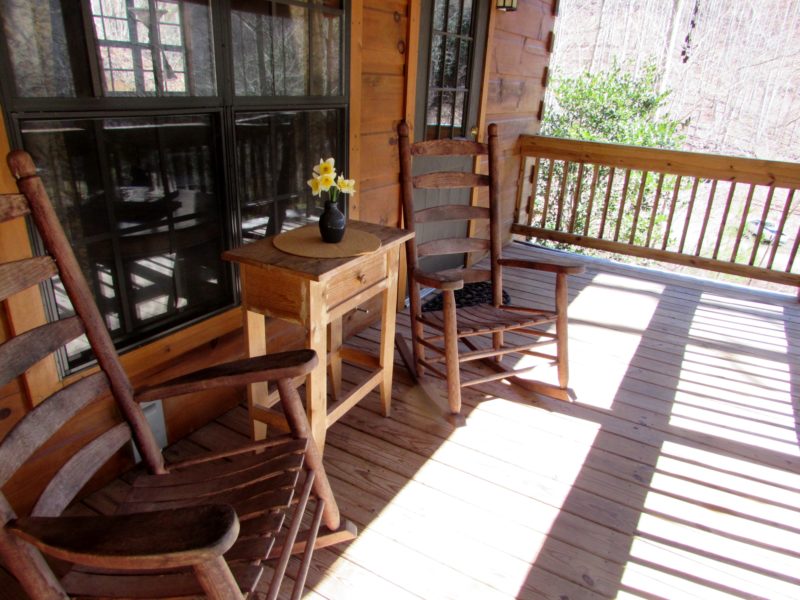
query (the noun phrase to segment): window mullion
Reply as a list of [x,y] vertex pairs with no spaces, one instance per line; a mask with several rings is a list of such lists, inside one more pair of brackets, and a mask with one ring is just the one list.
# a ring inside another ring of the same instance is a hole
[[92,94],[93,98],[99,98],[103,97],[103,79],[102,68],[97,51],[98,43],[94,30],[94,23],[89,2],[79,2],[82,16],[83,27],[83,31],[86,47],[86,56],[91,78]]

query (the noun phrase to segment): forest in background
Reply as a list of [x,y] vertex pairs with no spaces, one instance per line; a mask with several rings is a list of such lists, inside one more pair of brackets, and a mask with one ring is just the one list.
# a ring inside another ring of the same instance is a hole
[[660,72],[659,91],[671,91],[661,109],[673,118],[685,122],[683,150],[800,162],[800,1],[789,0],[561,0],[551,67],[556,74],[571,77],[586,71],[606,70],[616,63],[636,74],[653,62]]

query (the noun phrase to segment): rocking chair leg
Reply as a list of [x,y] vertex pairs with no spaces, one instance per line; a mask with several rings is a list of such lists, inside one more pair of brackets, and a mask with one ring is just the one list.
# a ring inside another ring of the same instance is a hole
[[239,588],[225,560],[221,557],[217,557],[206,562],[198,564],[194,566],[195,573],[208,598],[215,600],[229,600],[242,599],[243,597]]
[[457,329],[455,296],[452,290],[447,290],[442,293],[444,322],[445,354],[447,374],[447,386],[449,406],[452,413],[457,414],[461,412],[461,390],[459,369]]
[[556,319],[557,351],[557,364],[559,385],[562,389],[566,389],[568,385],[569,374],[568,365],[568,344],[567,325],[568,321],[567,312],[568,300],[567,279],[567,275],[563,273],[558,273],[556,279],[556,309],[557,315]]
[[[503,347],[504,341],[504,336],[502,331],[493,333],[493,347],[495,350],[499,350]],[[498,355],[493,358],[498,363],[502,361],[502,355]]]

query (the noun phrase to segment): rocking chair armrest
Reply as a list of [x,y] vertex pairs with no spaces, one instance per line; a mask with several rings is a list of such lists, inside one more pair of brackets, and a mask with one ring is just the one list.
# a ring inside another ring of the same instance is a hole
[[505,267],[533,269],[555,273],[572,274],[579,274],[584,272],[585,268],[581,265],[572,264],[570,265],[564,265],[521,259],[506,259],[502,258],[497,261],[499,265]]
[[456,275],[439,273],[431,273],[415,269],[413,273],[413,278],[419,283],[425,286],[431,287],[442,290],[455,290],[464,288],[464,280]]
[[236,541],[240,528],[237,514],[230,505],[216,504],[125,515],[65,517],[27,517],[10,521],[5,527],[44,553],[53,557],[89,567],[115,569],[163,569],[197,565],[222,556]]
[[299,350],[277,353],[234,361],[199,370],[137,391],[135,395],[135,401],[142,402],[220,387],[234,386],[266,381],[273,381],[281,379],[293,379],[307,374],[319,363],[315,351],[308,349]]

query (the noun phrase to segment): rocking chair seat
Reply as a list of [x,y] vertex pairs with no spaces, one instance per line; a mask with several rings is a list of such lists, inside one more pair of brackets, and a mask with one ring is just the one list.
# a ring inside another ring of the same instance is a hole
[[[224,557],[243,595],[253,592],[259,580],[262,568],[259,564],[270,556],[287,514],[296,503],[304,506],[304,498],[297,499],[293,493],[302,469],[307,440],[290,438],[277,443],[252,445],[249,451],[233,457],[219,456],[203,456],[200,463],[195,462],[182,469],[180,465],[163,475],[142,474],[135,479],[126,498],[116,510],[119,515],[139,515],[156,511],[180,512],[197,506],[226,505],[234,510],[239,522],[239,534],[232,546],[224,552]],[[76,566],[60,580],[68,594],[79,596],[126,597],[150,597],[154,590],[179,597],[204,593],[190,566],[175,569],[171,572],[114,574],[85,566]]]
[[[543,310],[531,312],[509,306],[496,307],[490,304],[480,304],[472,306],[459,308],[456,314],[456,327],[457,335],[461,337],[513,330],[542,325],[556,320],[556,312]],[[419,320],[426,325],[443,332],[445,331],[444,310],[426,312]]]

